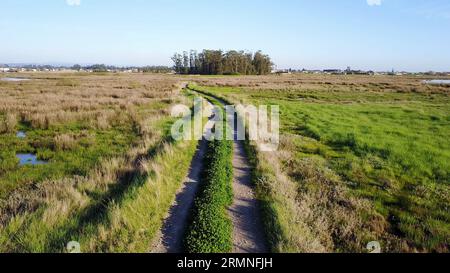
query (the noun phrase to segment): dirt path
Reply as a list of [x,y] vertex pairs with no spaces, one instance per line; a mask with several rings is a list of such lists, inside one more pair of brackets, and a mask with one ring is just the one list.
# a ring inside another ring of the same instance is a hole
[[193,204],[200,180],[200,175],[203,168],[203,161],[207,148],[207,144],[206,140],[202,140],[199,144],[196,154],[193,159],[189,174],[182,188],[177,194],[176,200],[170,209],[169,216],[165,221],[163,227],[159,233],[157,242],[153,248],[153,253],[180,253],[183,249],[183,238],[190,210]]
[[234,200],[233,204],[229,209],[229,214],[233,223],[233,253],[266,253],[268,252],[258,202],[253,191],[251,176],[251,168],[245,149],[243,141],[234,140],[233,173],[233,184]]
[[[187,225],[190,209],[192,208],[199,185],[203,168],[203,163],[207,148],[207,141],[204,137],[199,143],[196,153],[191,164],[189,173],[182,187],[177,193],[176,200],[172,206],[162,228],[159,233],[152,248],[154,253],[179,253],[183,252],[183,238]],[[214,124],[210,122],[206,125],[206,129],[211,129]]]

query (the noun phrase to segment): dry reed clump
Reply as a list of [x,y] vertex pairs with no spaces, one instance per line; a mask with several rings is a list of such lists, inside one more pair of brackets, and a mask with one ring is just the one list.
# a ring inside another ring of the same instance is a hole
[[55,136],[54,139],[55,148],[59,150],[69,150],[73,148],[77,145],[77,140],[74,135],[68,134],[63,134],[61,135]]
[[82,192],[77,189],[77,185],[84,182],[86,178],[80,177],[76,177],[72,178],[66,178],[59,181],[49,181],[42,189],[45,193],[43,202],[48,207],[43,211],[42,221],[48,226],[52,226],[57,224],[59,220],[70,216],[77,209],[85,207],[88,203],[89,199],[86,193]]
[[17,117],[14,113],[8,113],[6,116],[5,123],[5,127],[7,132],[11,133],[15,132],[15,128],[16,128],[18,122]]
[[149,165],[150,165],[149,161],[143,158],[141,159],[139,159],[137,163],[137,168],[138,172],[141,176],[145,176],[150,174],[150,170]]
[[138,134],[141,136],[153,137],[154,136],[158,134],[158,132],[154,130],[154,125],[155,127],[154,121],[164,116],[164,115],[159,114],[155,114],[156,119],[138,119],[135,124],[136,129]]
[[18,119],[16,114],[14,113],[7,113],[3,121],[0,120],[0,133],[14,133],[17,125],[18,123]]
[[0,228],[6,228],[12,219],[26,215],[34,212],[45,205],[44,215],[47,215],[46,220],[51,221],[47,223],[53,223],[55,219],[51,219],[50,215],[60,215],[57,217],[63,217],[67,216],[69,209],[73,209],[75,206],[80,207],[87,202],[87,198],[84,193],[76,190],[77,186],[86,182],[86,177],[78,177],[66,178],[54,181],[46,181],[36,185],[33,185],[19,189],[10,194],[8,198],[4,200],[0,204]]
[[101,130],[104,130],[109,129],[110,126],[108,116],[104,114],[100,114],[97,116],[96,123],[96,127]]
[[22,119],[24,122],[30,124],[32,128],[37,129],[48,129],[50,124],[50,116],[46,114],[36,113],[32,113],[27,111],[21,113]]

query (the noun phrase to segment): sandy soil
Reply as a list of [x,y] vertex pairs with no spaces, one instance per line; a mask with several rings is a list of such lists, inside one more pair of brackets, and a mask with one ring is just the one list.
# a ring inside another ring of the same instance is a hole
[[244,144],[240,141],[234,141],[234,155],[233,162],[234,176],[233,181],[234,203],[229,209],[229,214],[233,223],[233,253],[267,253],[268,249],[266,245],[266,241],[260,215],[259,205],[252,188],[251,172],[251,168],[245,153]]
[[[233,224],[233,253],[269,253],[267,245],[260,213],[259,203],[255,196],[251,176],[251,167],[245,149],[244,142],[237,140],[237,126],[235,126],[233,149],[233,186],[234,200],[233,204],[228,211]],[[233,119],[239,121],[236,116],[229,116],[230,127]],[[219,100],[223,105],[227,104],[223,101]]]

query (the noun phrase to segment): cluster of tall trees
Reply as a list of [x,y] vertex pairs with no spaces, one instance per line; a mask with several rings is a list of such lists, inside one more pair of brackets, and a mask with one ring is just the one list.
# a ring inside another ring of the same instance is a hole
[[273,64],[270,57],[264,54],[260,51],[253,53],[249,52],[232,50],[225,52],[221,50],[204,50],[200,53],[191,49],[190,53],[186,51],[181,54],[177,53],[171,58],[174,63],[174,70],[180,74],[191,74],[214,75],[235,75],[239,74],[244,75],[263,75],[268,74],[271,72]]

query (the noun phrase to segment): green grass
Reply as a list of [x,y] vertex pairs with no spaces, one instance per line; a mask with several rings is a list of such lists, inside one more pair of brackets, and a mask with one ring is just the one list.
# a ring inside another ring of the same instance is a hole
[[[281,110],[282,134],[297,136],[292,142],[295,159],[322,158],[327,166],[347,182],[352,195],[370,202],[378,214],[382,215],[387,223],[381,241],[393,251],[448,251],[450,232],[449,196],[450,168],[450,143],[448,139],[450,132],[450,100],[447,93],[437,94],[398,92],[361,92],[350,89],[337,91],[329,90],[269,90],[221,87],[206,87],[209,92],[237,101],[243,100],[250,103],[280,105]],[[390,246],[397,240],[407,243],[407,247]]]

